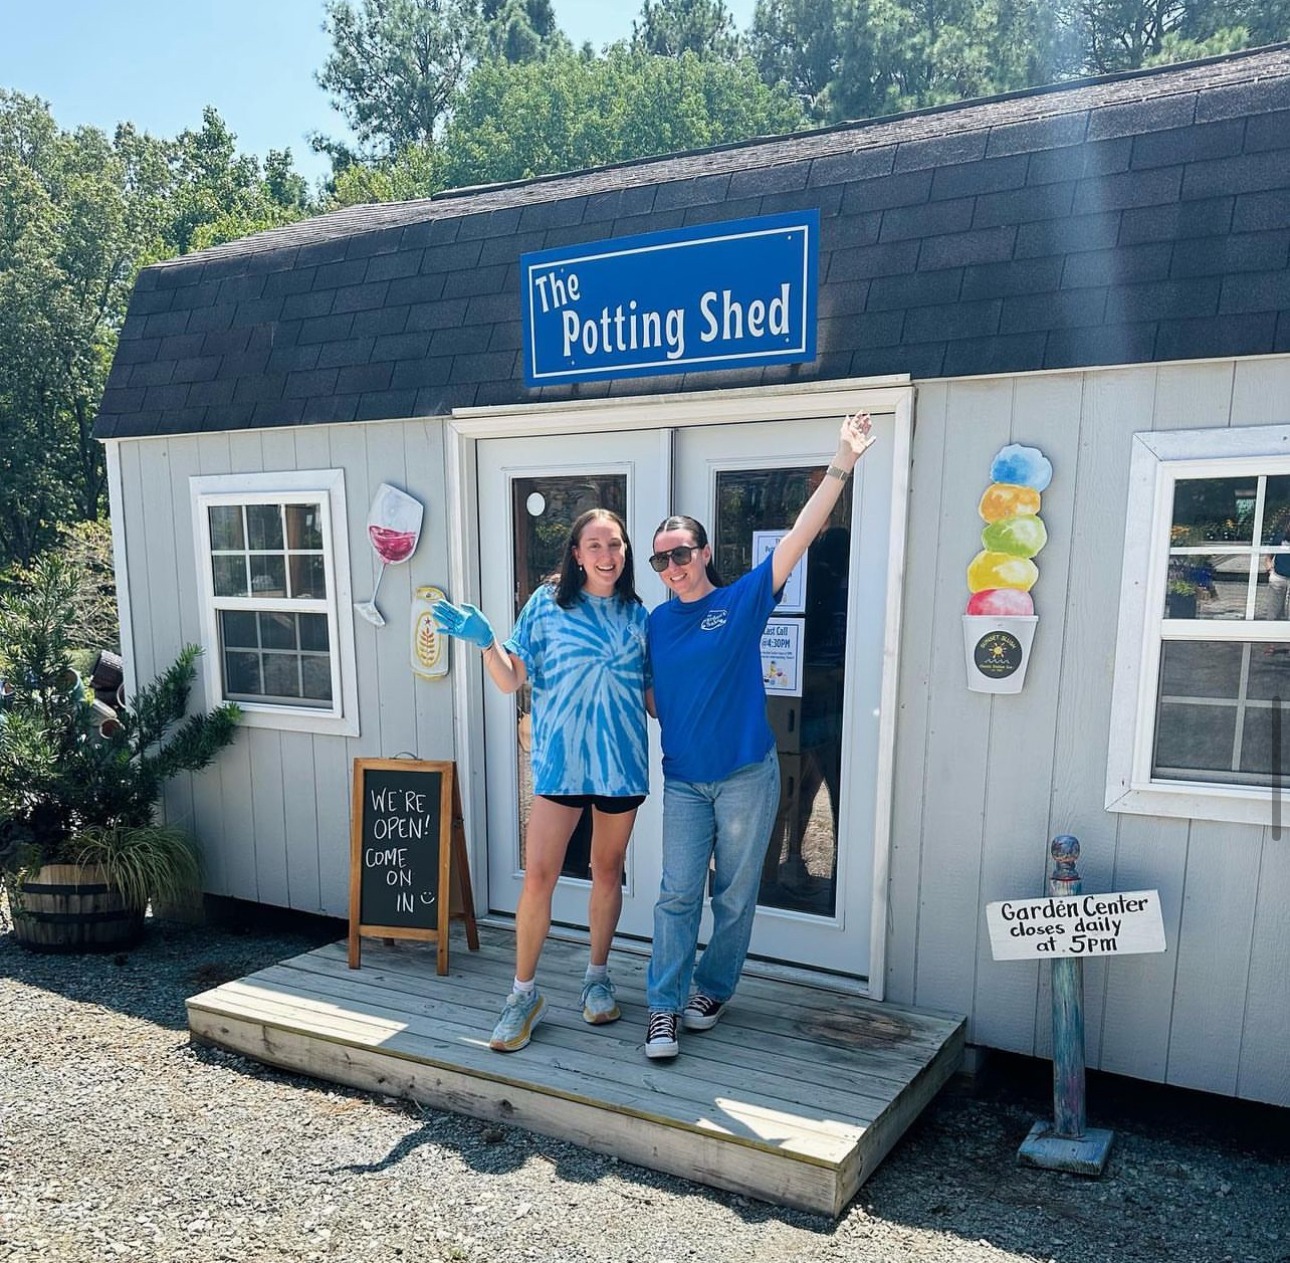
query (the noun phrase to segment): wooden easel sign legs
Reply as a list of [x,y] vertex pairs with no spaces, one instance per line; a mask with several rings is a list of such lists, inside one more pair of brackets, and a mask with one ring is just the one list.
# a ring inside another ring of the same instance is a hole
[[459,788],[454,763],[398,759],[355,759],[353,769],[348,963],[351,969],[360,968],[362,937],[427,941],[437,944],[437,974],[448,974],[449,922],[464,921],[469,950],[479,949]]

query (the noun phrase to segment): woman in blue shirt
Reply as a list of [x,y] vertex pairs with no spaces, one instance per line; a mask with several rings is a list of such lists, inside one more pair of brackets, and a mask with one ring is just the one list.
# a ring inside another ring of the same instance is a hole
[[[679,1024],[692,1031],[712,1028],[734,992],[749,946],[763,861],[779,802],[779,771],[776,744],[766,716],[760,645],[765,624],[790,573],[824,527],[857,460],[874,441],[868,414],[856,414],[843,421],[837,452],[823,479],[770,557],[731,585],[721,586],[705,529],[693,517],[669,516],[656,530],[650,563],[678,599],[662,603],[649,616],[649,648],[662,741],[664,782],[661,892],[655,908],[653,949],[647,976],[649,1018],[645,1055],[654,1059],[677,1056]],[[710,863],[713,868],[713,933],[696,967],[695,954]]]
[[437,602],[431,611],[444,632],[479,645],[489,676],[504,693],[515,693],[527,680],[532,686],[533,739],[531,757],[534,791],[526,835],[525,876],[516,915],[516,969],[514,985],[489,1042],[492,1049],[508,1053],[526,1046],[545,1009],[545,999],[535,987],[536,968],[550,924],[552,897],[573,831],[586,807],[592,808],[590,924],[591,954],[582,994],[583,1017],[591,1025],[615,1021],[621,1016],[607,969],[608,953],[621,910],[623,863],[636,812],[648,791],[646,614],[635,589],[630,545],[623,520],[606,509],[593,509],[581,515],[570,529],[559,574],[536,590],[521,612],[510,638],[500,646],[486,617],[474,606]]

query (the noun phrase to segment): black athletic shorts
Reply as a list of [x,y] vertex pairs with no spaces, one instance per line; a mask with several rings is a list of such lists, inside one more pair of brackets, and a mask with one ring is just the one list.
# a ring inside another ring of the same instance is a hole
[[607,796],[592,794],[583,795],[538,795],[562,806],[578,808],[592,807],[605,814],[615,815],[627,813],[636,809],[645,801],[645,795],[631,796]]

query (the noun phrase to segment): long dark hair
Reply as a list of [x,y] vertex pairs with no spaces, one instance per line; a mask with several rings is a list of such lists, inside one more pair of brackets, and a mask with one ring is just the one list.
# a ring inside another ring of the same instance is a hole
[[574,548],[580,545],[581,535],[588,525],[595,521],[604,521],[618,528],[624,542],[624,567],[614,586],[615,596],[627,603],[642,603],[635,589],[633,552],[625,523],[615,512],[603,508],[593,508],[582,513],[573,523],[563,547],[560,568],[550,579],[556,589],[554,599],[561,608],[571,609],[581,597],[583,575],[574,556]]
[[[697,548],[701,549],[709,545],[706,529],[698,520],[687,515],[672,515],[663,520],[658,526],[653,534],[653,539],[657,540],[658,535],[665,532],[683,530],[691,534]],[[715,587],[721,587],[725,585],[710,555],[705,568],[706,578]]]

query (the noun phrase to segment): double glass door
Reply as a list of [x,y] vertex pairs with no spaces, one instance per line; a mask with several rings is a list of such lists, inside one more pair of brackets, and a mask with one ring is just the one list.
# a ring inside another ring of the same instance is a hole
[[[871,920],[877,716],[881,683],[887,531],[890,512],[890,444],[879,444],[863,463],[787,588],[762,641],[768,716],[776,736],[781,768],[781,800],[764,863],[752,952],[772,959],[867,976]],[[478,447],[481,578],[483,606],[495,623],[508,625],[535,587],[555,568],[570,524],[586,507],[610,507],[627,521],[634,552],[636,587],[648,609],[669,597],[647,562],[655,528],[670,511],[688,513],[707,525],[717,567],[727,582],[748,571],[787,529],[819,481],[836,445],[838,420],[805,420],[654,431],[480,441]],[[528,807],[528,698],[486,691],[485,738],[490,905],[495,911],[514,911],[523,877],[523,833]],[[662,785],[658,726],[651,721],[651,795],[638,814],[626,865],[620,933],[648,940],[660,872]],[[581,928],[586,919],[588,825],[584,822],[571,843],[552,911],[554,921]]]

